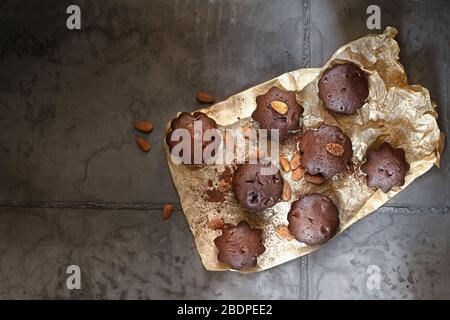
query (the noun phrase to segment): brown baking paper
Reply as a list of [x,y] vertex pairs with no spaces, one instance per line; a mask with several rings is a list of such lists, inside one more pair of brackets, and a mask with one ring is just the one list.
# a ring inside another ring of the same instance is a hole
[[[165,152],[174,183],[179,194],[182,208],[194,237],[197,249],[206,269],[220,271],[229,270],[228,266],[217,261],[218,251],[213,241],[222,231],[209,228],[209,221],[223,218],[226,223],[235,224],[242,220],[248,221],[251,226],[263,229],[263,240],[266,250],[258,259],[257,267],[240,272],[251,272],[262,271],[317,250],[321,246],[308,246],[295,240],[287,240],[276,233],[278,226],[287,226],[287,216],[291,203],[299,195],[318,192],[330,197],[339,209],[340,222],[339,233],[384,204],[434,165],[438,165],[445,138],[438,128],[436,106],[431,100],[427,89],[418,85],[408,85],[404,69],[398,61],[399,47],[394,38],[397,33],[396,29],[388,27],[382,35],[369,35],[341,47],[321,69],[302,69],[286,73],[274,79],[246,90],[208,108],[200,110],[214,119],[223,128],[248,126],[257,127],[249,118],[256,107],[255,96],[265,93],[274,85],[282,89],[296,91],[297,99],[305,109],[302,119],[304,130],[317,127],[321,123],[337,125],[351,138],[353,147],[353,161],[346,171],[321,185],[314,185],[303,180],[293,181],[290,173],[281,172],[284,178],[290,183],[294,195],[291,202],[281,202],[261,213],[247,213],[236,201],[231,191],[224,193],[224,201],[211,202],[206,192],[215,188],[226,166],[200,166],[174,165],[165,142]],[[318,97],[317,84],[322,72],[334,64],[351,61],[367,72],[369,81],[369,96],[365,105],[352,116],[338,115],[326,110]],[[380,145],[384,140],[397,148],[403,148],[411,168],[402,187],[394,189],[387,193],[373,190],[367,187],[364,175],[359,168],[368,147]],[[290,159],[295,148],[295,137],[301,133],[296,133],[280,149],[281,155]]]

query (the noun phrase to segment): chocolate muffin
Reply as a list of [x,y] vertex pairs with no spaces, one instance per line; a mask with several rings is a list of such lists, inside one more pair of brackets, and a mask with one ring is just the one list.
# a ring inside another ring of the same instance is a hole
[[368,80],[366,74],[359,67],[352,63],[347,63],[343,64],[336,64],[324,72],[318,83],[319,91],[319,96],[328,110],[343,114],[352,114],[363,106],[368,96],[369,92]]
[[397,149],[393,148],[389,143],[385,142],[377,149],[369,149],[366,153],[366,162],[361,166],[361,170],[367,175],[367,185],[372,188],[379,188],[386,193],[394,186],[402,186],[405,182],[405,176],[410,168],[409,164],[405,161],[405,154],[404,150],[399,148]]
[[262,241],[262,231],[259,229],[252,229],[246,221],[241,221],[235,226],[229,224],[225,224],[222,230],[222,235],[214,239],[214,242],[219,250],[218,257],[219,261],[229,264],[234,269],[238,270],[247,267],[254,267],[257,263],[257,257],[266,251]]
[[280,141],[284,140],[287,136],[289,130],[300,129],[299,119],[304,110],[302,106],[297,102],[294,91],[284,91],[274,86],[265,94],[256,97],[256,102],[257,106],[255,110],[252,114],[252,118],[259,123],[261,129],[278,129],[279,131]]
[[[182,142],[182,138],[179,140],[174,138],[174,131],[177,129],[184,129],[188,130],[190,137],[190,150],[187,151],[191,154],[189,155],[183,155],[186,150],[182,150],[176,155],[183,159],[182,163],[187,164],[204,164],[205,160],[209,160],[211,157],[203,152],[206,147],[213,143],[215,144],[213,152],[211,152],[211,156],[214,157],[215,153],[220,144],[220,140],[214,138],[209,141],[205,139],[204,134],[208,129],[217,129],[217,124],[214,119],[201,112],[196,112],[192,114],[183,111],[179,116],[171,121],[170,131],[168,133],[166,137],[166,142],[171,153],[175,146]],[[199,141],[201,141],[200,151],[197,160],[194,153],[195,147],[194,143],[195,129],[194,123],[201,125],[201,129],[197,133],[199,135]]]
[[326,242],[336,234],[340,222],[338,210],[331,200],[327,197],[319,194],[310,194],[302,197],[298,200],[292,203],[291,209],[288,214],[289,230],[294,237],[300,242],[304,243],[310,246],[315,245],[322,244]]
[[[245,208],[250,210],[261,211],[270,207],[274,206],[281,197],[284,183],[280,173],[277,168],[270,164],[259,164],[241,164],[235,171],[233,176],[232,187],[237,201]],[[272,174],[265,174],[265,171],[276,172]]]
[[298,146],[299,150],[302,155],[301,159],[301,163],[308,173],[312,175],[320,175],[327,180],[343,171],[352,157],[352,144],[350,139],[336,126],[323,124],[316,130],[307,130],[301,137]]

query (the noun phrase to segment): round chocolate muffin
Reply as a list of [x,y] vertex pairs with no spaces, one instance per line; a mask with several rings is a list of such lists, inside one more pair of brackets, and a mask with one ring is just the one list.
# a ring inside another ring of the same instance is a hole
[[312,175],[320,175],[327,180],[338,174],[344,170],[351,159],[353,154],[351,141],[337,126],[323,124],[316,130],[307,130],[301,137],[298,146],[299,150],[302,155],[301,159],[301,163],[308,173]]
[[405,161],[405,154],[404,150],[399,148],[397,149],[393,148],[389,143],[385,142],[377,149],[369,149],[366,154],[367,161],[361,166],[361,170],[367,175],[367,183],[370,188],[379,188],[386,193],[394,186],[402,186],[405,182],[405,176],[410,168],[409,164]]
[[369,93],[369,88],[366,73],[353,63],[346,63],[344,64],[336,64],[324,72],[318,83],[319,91],[319,96],[328,110],[343,114],[351,114],[364,105]]
[[229,224],[225,224],[222,230],[222,235],[214,239],[215,244],[219,250],[218,259],[221,262],[229,264],[232,268],[238,270],[244,268],[252,267],[256,266],[258,256],[265,252],[265,248],[262,242],[262,230],[258,229],[252,229],[246,221],[241,221],[235,226]]
[[319,194],[310,194],[302,197],[298,200],[292,203],[291,209],[288,214],[289,230],[294,237],[300,242],[304,243],[310,246],[314,245],[323,244],[333,237],[336,233],[340,223],[338,210],[331,200],[327,197]]
[[[270,164],[242,164],[234,171],[232,186],[237,201],[245,208],[250,210],[261,211],[270,207],[274,206],[281,197],[284,183],[280,173],[277,168]],[[267,170],[271,174],[265,174]]]
[[289,130],[300,129],[299,119],[304,110],[302,106],[297,102],[294,91],[284,91],[274,86],[265,94],[256,97],[256,102],[257,106],[255,110],[252,114],[252,118],[257,121],[262,129],[278,129],[280,138],[281,141],[285,139]]
[[[217,124],[214,119],[201,112],[196,112],[192,114],[183,111],[179,116],[171,121],[170,129],[166,137],[166,142],[171,153],[175,146],[182,142],[184,138],[174,138],[174,131],[177,129],[185,129],[189,132],[190,138],[190,150],[187,150],[190,154],[185,155],[186,150],[183,149],[177,154],[174,156],[179,156],[184,164],[203,164],[214,156],[217,149],[220,144],[220,140],[212,137],[211,141],[204,139],[204,133],[210,129],[217,129]],[[196,133],[194,124],[197,123],[201,130],[198,130],[197,134],[201,143],[197,157],[195,157],[195,150],[194,137]],[[215,145],[211,154],[203,154],[206,147],[214,143]]]

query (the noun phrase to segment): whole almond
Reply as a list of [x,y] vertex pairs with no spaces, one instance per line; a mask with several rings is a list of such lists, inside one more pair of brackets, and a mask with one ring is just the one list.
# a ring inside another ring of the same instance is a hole
[[151,144],[148,141],[141,137],[135,137],[135,140],[140,149],[144,152],[149,152],[151,148]]
[[280,157],[279,162],[280,160],[280,165],[283,171],[288,172],[292,169],[291,168],[288,160],[285,158]]
[[163,220],[167,220],[170,216],[172,214],[174,207],[173,209],[173,205],[169,204],[165,204],[163,208],[162,218]]
[[210,94],[206,92],[199,91],[196,95],[198,101],[202,103],[214,103],[215,101],[215,97]]
[[277,235],[282,238],[290,241],[294,239],[294,237],[290,232],[287,226],[281,225],[283,226],[278,226],[276,230]]
[[301,166],[301,155],[298,153],[296,153],[291,160],[290,165],[291,169],[294,170]]
[[218,230],[223,228],[224,224],[224,222],[223,218],[218,218],[220,219],[216,219],[209,221],[208,225],[210,229],[214,230]]
[[298,181],[304,176],[306,171],[305,170],[303,167],[298,167],[297,169],[293,170],[292,175],[292,180],[297,181]]
[[344,152],[344,150],[343,146],[337,143],[328,143],[326,146],[326,151],[336,156],[342,156]]
[[153,126],[150,122],[146,121],[138,121],[140,122],[136,122],[134,126],[135,128],[136,129],[142,132],[147,133],[151,132],[153,128]]
[[292,196],[292,190],[290,184],[286,181],[284,181],[282,193],[282,197],[281,197],[283,201],[290,201],[290,200]]
[[326,180],[320,175],[314,175],[306,174],[305,177],[306,181],[307,181],[314,184],[321,184]]
[[271,102],[271,107],[278,113],[284,115],[288,112],[288,106],[283,102],[276,100],[275,100]]

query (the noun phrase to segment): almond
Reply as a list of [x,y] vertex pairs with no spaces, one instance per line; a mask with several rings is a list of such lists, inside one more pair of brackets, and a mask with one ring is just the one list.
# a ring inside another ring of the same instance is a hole
[[153,126],[150,122],[144,121],[138,121],[140,122],[136,122],[134,126],[135,128],[136,129],[142,132],[147,133],[151,132],[153,130]]
[[289,162],[287,159],[283,158],[280,157],[279,162],[280,160],[280,165],[283,171],[288,172],[291,170]]
[[151,144],[148,141],[141,137],[135,137],[135,140],[140,149],[144,152],[149,152],[151,148]]
[[210,229],[214,230],[218,230],[223,228],[224,224],[224,222],[223,218],[218,218],[220,219],[216,219],[209,221],[208,225]]
[[169,204],[165,204],[167,205],[164,205],[163,209],[162,218],[163,220],[167,220],[169,218],[173,211],[173,205]]
[[271,102],[271,107],[278,113],[284,115],[288,112],[288,106],[283,102],[276,100],[275,100]]
[[282,193],[282,197],[281,197],[283,201],[290,201],[290,200],[292,196],[292,190],[290,184],[286,181],[284,181]]
[[215,101],[215,97],[210,94],[205,92],[199,91],[196,95],[197,100],[202,103],[214,103]]
[[305,170],[303,167],[299,167],[293,171],[292,174],[292,180],[297,181],[298,181],[304,176],[306,171]]
[[291,160],[290,165],[291,169],[294,170],[298,168],[299,166],[300,168],[301,162],[301,158],[300,154],[296,153]]
[[306,174],[305,177],[306,181],[307,181],[314,184],[321,184],[326,180],[320,175],[314,175]]
[[287,226],[281,225],[283,226],[278,226],[276,230],[277,235],[282,238],[290,241],[294,239],[294,237],[290,232]]
[[344,152],[344,150],[343,146],[337,143],[328,143],[326,146],[326,151],[336,156],[342,156]]

